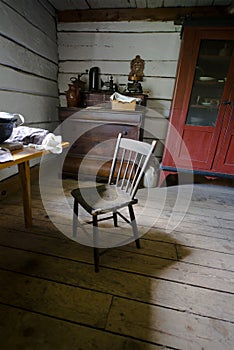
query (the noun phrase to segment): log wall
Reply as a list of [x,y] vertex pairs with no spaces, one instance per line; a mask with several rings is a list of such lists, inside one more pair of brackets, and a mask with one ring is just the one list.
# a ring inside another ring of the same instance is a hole
[[[47,0],[26,1],[5,0],[0,2],[0,110],[12,113],[19,113],[23,115],[25,119],[25,125],[35,127],[40,127],[53,131],[58,124],[58,108],[59,103],[57,82],[58,68],[56,21],[54,9]],[[14,173],[15,169],[1,171],[0,180]]]
[[[152,137],[157,137],[164,143],[167,126],[167,118],[169,114],[173,91],[180,45],[180,26],[176,26],[173,22],[156,22],[138,21],[128,22],[124,21],[122,22],[76,22],[70,23],[58,22],[58,31],[59,69],[59,84],[60,102],[62,106],[66,106],[65,92],[70,82],[70,78],[84,72],[94,66],[99,66],[101,78],[104,82],[109,81],[112,74],[115,83],[120,84],[127,84],[130,70],[130,62],[136,55],[140,55],[145,61],[144,78],[142,84],[143,90],[149,95],[148,106],[150,110],[147,114],[145,126],[145,137],[149,136],[149,131]],[[88,73],[81,78],[86,81],[86,86],[88,89]],[[159,154],[162,155],[162,147]]]

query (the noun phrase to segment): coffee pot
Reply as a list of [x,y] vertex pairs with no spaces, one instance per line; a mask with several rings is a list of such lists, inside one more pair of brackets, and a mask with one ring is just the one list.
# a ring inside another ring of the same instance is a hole
[[99,89],[99,67],[92,67],[89,72],[89,91],[98,91]]

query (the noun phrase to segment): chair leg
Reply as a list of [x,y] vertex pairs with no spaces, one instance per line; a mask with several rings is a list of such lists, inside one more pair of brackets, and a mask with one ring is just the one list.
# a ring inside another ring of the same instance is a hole
[[94,258],[95,272],[99,272],[99,256],[98,239],[98,224],[97,215],[93,215],[93,238],[94,250],[93,248]]
[[77,235],[78,219],[78,205],[79,205],[76,199],[74,199],[73,215],[73,237],[76,237]]
[[118,227],[117,213],[115,212],[113,212],[113,216],[114,226],[117,227]]
[[132,225],[133,232],[135,239],[136,246],[139,250],[140,246],[139,234],[138,230],[135,217],[134,211],[132,205],[130,205],[128,206],[129,210],[129,212],[131,223],[131,227]]

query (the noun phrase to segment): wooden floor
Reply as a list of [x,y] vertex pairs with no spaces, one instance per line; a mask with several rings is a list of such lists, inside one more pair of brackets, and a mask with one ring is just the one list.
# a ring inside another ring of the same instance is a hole
[[[150,189],[150,199],[136,207],[140,232],[145,232],[141,240],[142,248],[138,250],[133,243],[122,247],[109,249],[107,253],[101,256],[101,266],[99,274],[93,271],[92,249],[71,240],[62,234],[51,222],[42,205],[37,185],[33,185],[33,228],[25,229],[23,223],[21,199],[20,193],[15,196],[5,198],[0,203],[1,212],[0,255],[0,342],[2,350],[45,350],[49,349],[76,350],[136,350],[143,349],[230,350],[234,348],[234,188],[209,184],[198,184]],[[56,213],[64,226],[69,225],[60,204],[56,199],[50,198],[55,220]],[[74,180],[65,180],[66,195],[74,186]],[[139,198],[145,199],[147,189],[139,191]]]

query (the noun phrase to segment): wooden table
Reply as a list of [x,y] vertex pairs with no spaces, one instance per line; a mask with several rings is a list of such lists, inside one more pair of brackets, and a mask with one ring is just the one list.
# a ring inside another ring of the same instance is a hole
[[[30,169],[30,160],[40,157],[49,152],[44,150],[37,150],[34,148],[29,147],[25,147],[20,150],[12,151],[13,159],[15,160],[3,163],[0,163],[0,169],[2,169],[17,165],[20,177],[22,189],[22,194],[24,213],[24,217],[25,225],[27,228],[32,226],[32,216],[31,193]],[[62,146],[64,147],[68,147],[69,143],[63,141]]]

